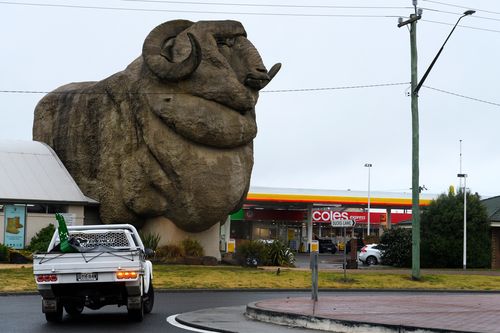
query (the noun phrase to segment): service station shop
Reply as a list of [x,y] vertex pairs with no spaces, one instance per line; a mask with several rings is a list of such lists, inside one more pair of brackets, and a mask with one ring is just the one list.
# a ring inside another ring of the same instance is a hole
[[[231,216],[229,221],[222,228],[223,238],[235,240],[236,249],[243,242],[249,240],[279,240],[285,243],[292,249],[299,252],[307,252],[312,240],[330,238],[337,244],[347,242],[351,237],[364,238],[368,233],[368,193],[361,191],[343,191],[271,188],[251,188],[242,209]],[[370,234],[381,234],[384,228],[388,229],[401,222],[411,220],[411,193],[395,193],[373,192],[370,199]],[[346,228],[346,238],[343,237],[343,228],[336,228],[331,226],[331,220],[352,220],[356,221],[354,228]],[[422,197],[420,201],[421,206],[428,205],[432,198]]]

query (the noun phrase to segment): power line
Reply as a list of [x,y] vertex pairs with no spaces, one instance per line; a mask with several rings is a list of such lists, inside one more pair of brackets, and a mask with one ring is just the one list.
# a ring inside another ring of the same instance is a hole
[[497,103],[484,100],[468,96],[452,92],[424,85],[423,87],[443,93],[455,96],[466,99],[491,105],[500,107],[500,103]]
[[[204,14],[242,15],[260,16],[307,17],[328,17],[351,18],[398,18],[402,16],[398,15],[376,15],[340,14],[325,14],[289,13],[276,13],[254,12],[236,12],[214,11],[188,10],[164,9],[142,8],[112,7],[93,6],[73,5],[57,4],[35,3],[16,2],[6,1],[0,1],[0,4],[37,7],[47,7],[79,9],[109,10],[122,11],[155,12],[185,13]],[[460,27],[476,30],[500,33],[500,30],[489,29],[470,26],[462,26]],[[429,20],[421,20],[426,22],[447,25],[454,25],[449,23]],[[481,18],[500,21],[496,19],[480,17]],[[356,7],[357,8],[370,8],[368,7]],[[447,12],[454,15],[456,13]],[[355,9],[354,6],[350,8]]]
[[[319,91],[336,90],[358,89],[367,88],[382,87],[386,86],[407,85],[410,83],[408,82],[403,82],[401,83],[384,83],[368,85],[362,85],[346,86],[334,87],[312,88],[293,89],[271,90],[266,90],[260,92],[262,93],[276,93],[299,92]],[[70,93],[74,94],[91,95],[105,95],[108,93],[106,91],[98,92],[86,92],[64,91],[57,92],[52,91],[26,90],[0,90],[0,93],[19,94],[47,94],[51,93],[56,94],[63,94]],[[146,95],[151,94],[151,95],[162,94],[186,94],[184,93],[175,93],[167,92],[169,93],[161,92],[157,93],[145,92],[129,92],[119,92],[119,94],[142,94]]]
[[133,2],[148,3],[163,4],[161,3],[170,4],[179,4],[202,5],[229,6],[250,7],[292,8],[299,8],[306,9],[304,8],[327,9],[413,9],[413,7],[395,6],[350,6],[328,5],[300,5],[278,4],[262,4],[240,3],[207,2],[191,1],[180,1],[158,0],[120,0],[126,2]]
[[44,7],[57,7],[62,8],[85,9],[110,10],[123,11],[157,12],[187,13],[204,14],[252,15],[261,16],[282,16],[305,17],[332,17],[355,18],[397,18],[400,16],[394,15],[366,15],[344,14],[317,14],[295,13],[270,13],[248,12],[231,12],[209,11],[185,10],[163,9],[134,8],[118,7],[85,6],[79,5],[52,4],[40,3],[18,3],[7,1],[0,1],[0,4],[25,6]]
[[264,93],[278,93],[299,92],[319,91],[338,90],[357,89],[368,88],[383,87],[390,86],[403,85],[407,85],[410,83],[408,82],[403,82],[401,83],[386,83],[367,85],[344,86],[336,87],[313,88],[290,89],[272,90],[266,90],[261,92]]
[[[491,29],[483,28],[476,27],[463,25],[459,25],[459,27],[469,29],[481,31],[485,31],[489,32],[500,33],[500,30]],[[438,21],[429,20],[423,19],[421,19],[421,21],[438,24],[452,26],[454,26],[454,24]]]
[[[463,13],[459,13],[446,11],[435,9],[422,7],[423,10],[425,10],[433,12],[448,14],[459,16],[463,15]],[[487,17],[474,15],[475,16],[471,16],[475,19],[479,19],[495,21],[500,21],[500,19]]]
[[[439,1],[429,0],[422,0],[422,1],[430,3],[438,4],[440,5],[454,7],[464,9],[470,9],[470,7],[468,7],[457,5]],[[481,12],[493,14],[500,15],[500,12],[498,12],[486,10],[475,8],[477,11],[481,11]]]
[[[261,93],[279,93],[302,92],[327,91],[338,90],[361,89],[404,85],[408,85],[410,82],[402,82],[400,83],[385,83],[366,85],[358,85],[348,86],[330,87],[308,88],[290,89],[268,90],[261,91]],[[20,90],[0,90],[0,93],[9,94],[65,94],[67,93],[85,95],[106,95],[109,93],[105,91],[99,92],[78,92],[70,91],[72,92],[62,91],[58,92],[52,91],[21,90]],[[432,90],[458,97],[478,102],[500,107],[500,103],[493,102],[456,93],[445,90],[424,85],[423,87]],[[177,94],[181,95],[186,93],[169,92],[167,93],[161,92],[157,93],[145,92],[129,92],[118,92],[118,94],[145,95],[172,94]]]

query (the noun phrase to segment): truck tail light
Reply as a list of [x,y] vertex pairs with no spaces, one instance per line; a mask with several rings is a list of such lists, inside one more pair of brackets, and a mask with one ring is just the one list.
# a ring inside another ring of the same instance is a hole
[[40,274],[42,275],[37,275],[36,278],[37,282],[55,282],[58,280],[58,276],[55,274]]
[[138,272],[136,271],[119,271],[117,272],[116,273],[116,277],[121,280],[124,279],[136,279],[138,276]]

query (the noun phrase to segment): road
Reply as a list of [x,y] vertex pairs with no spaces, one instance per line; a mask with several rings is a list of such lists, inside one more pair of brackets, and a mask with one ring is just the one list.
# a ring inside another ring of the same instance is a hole
[[[144,321],[140,323],[130,322],[127,317],[127,311],[125,307],[107,306],[99,310],[94,311],[86,308],[81,316],[77,318],[72,318],[66,315],[61,323],[57,324],[47,323],[41,311],[41,300],[39,295],[6,295],[0,296],[0,312],[1,332],[13,333],[20,332],[45,332],[49,333],[66,332],[75,333],[86,332],[121,332],[158,332],[187,333],[188,331],[175,327],[167,322],[167,318],[173,315],[199,310],[221,307],[233,307],[242,306],[254,301],[276,298],[297,297],[310,297],[310,292],[273,291],[265,292],[242,291],[190,291],[186,292],[156,292],[154,311],[145,317]],[[379,292],[341,291],[320,291],[320,296],[345,296],[356,295],[360,300],[369,295],[383,295]],[[386,292],[382,294],[401,295],[406,296],[420,294],[435,294],[424,292]],[[298,333],[300,330],[290,330]],[[271,331],[266,328],[264,331]]]
[[63,332],[67,333],[94,332],[158,332],[187,333],[187,331],[174,327],[167,323],[166,318],[172,315],[197,310],[217,307],[238,306],[245,305],[253,301],[273,298],[302,296],[309,295],[308,293],[292,292],[208,292],[173,292],[157,293],[155,299],[155,305],[152,313],[146,316],[143,322],[137,323],[128,321],[126,307],[107,306],[95,311],[86,308],[79,318],[71,318],[65,314],[63,322],[58,324],[50,324],[45,321],[45,317],[41,311],[41,300],[39,295],[28,295],[0,296],[0,313],[1,331],[9,333],[14,332],[45,332],[49,333]]

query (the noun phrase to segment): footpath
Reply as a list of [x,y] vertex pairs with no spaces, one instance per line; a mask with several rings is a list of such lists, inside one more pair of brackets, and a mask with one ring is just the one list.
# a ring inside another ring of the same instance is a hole
[[489,332],[500,332],[500,293],[414,292],[405,295],[400,293],[380,292],[376,294],[362,295],[344,295],[336,292],[334,296],[320,295],[318,301],[314,302],[309,298],[284,298],[259,301],[240,307],[208,309],[181,314],[177,317],[177,321],[185,325],[213,332],[235,332],[244,333],[267,332],[271,333],[294,332],[313,332],[319,330],[334,332],[364,333],[375,332]]
[[[228,332],[251,333],[259,332],[274,333],[297,332],[322,332],[368,333],[409,332],[417,333],[446,332],[471,332],[500,333],[500,291],[486,292],[418,291],[403,291],[399,292],[383,291],[356,294],[350,293],[320,291],[318,301],[314,302],[310,297],[291,298],[287,297],[254,302],[245,306],[209,309],[181,314],[175,319],[182,324],[211,332]],[[349,274],[365,274],[371,271],[411,275],[411,269],[396,269],[380,266],[360,266],[358,270],[349,270]],[[473,274],[499,276],[500,271],[444,270],[424,269],[421,274]],[[338,270],[338,260],[330,256],[320,256],[319,265],[320,270]],[[309,259],[304,256],[296,263],[297,269],[309,269]]]

